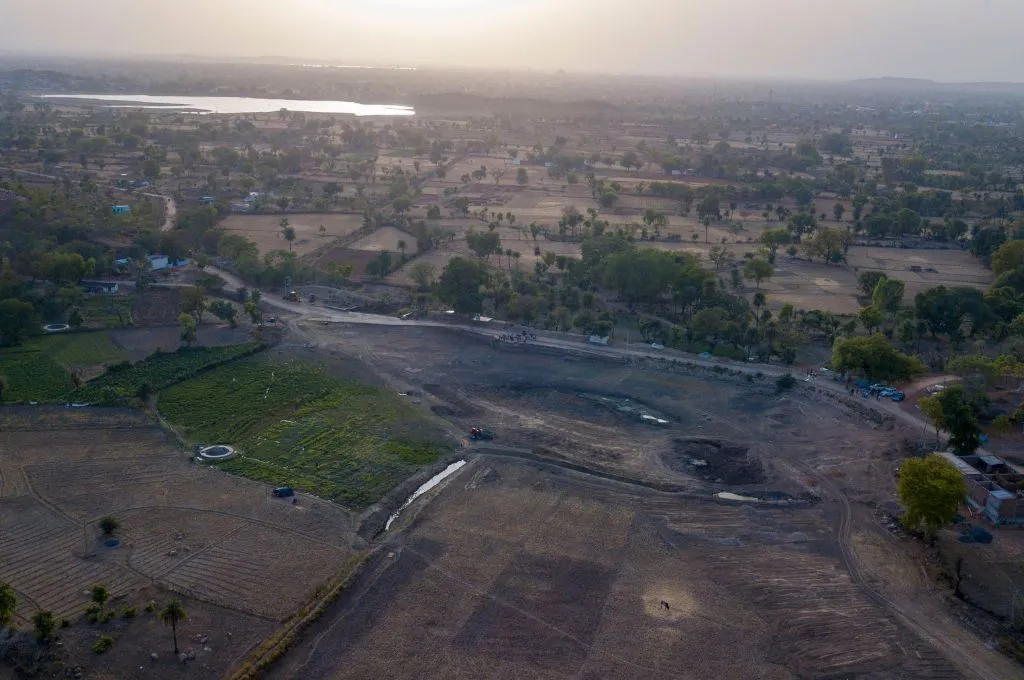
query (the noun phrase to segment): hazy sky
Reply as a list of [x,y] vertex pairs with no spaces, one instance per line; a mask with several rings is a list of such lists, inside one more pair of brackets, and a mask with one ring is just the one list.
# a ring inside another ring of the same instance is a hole
[[0,0],[0,50],[62,53],[239,56],[283,55],[302,61],[328,60],[458,65],[696,75],[844,78],[888,75],[953,80],[1024,80],[1024,44],[1018,36],[1024,22],[1024,0],[609,0]]

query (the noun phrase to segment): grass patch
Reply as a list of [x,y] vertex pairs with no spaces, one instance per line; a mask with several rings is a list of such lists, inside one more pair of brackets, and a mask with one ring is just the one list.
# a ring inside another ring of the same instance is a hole
[[214,366],[249,355],[261,349],[261,345],[254,343],[220,347],[182,348],[172,353],[156,353],[145,360],[134,364],[125,363],[111,366],[107,373],[91,381],[70,395],[73,402],[104,403],[134,396],[142,385],[148,385],[151,391],[156,392]]
[[276,485],[285,484],[356,509],[371,504],[422,466],[435,462],[445,450],[423,433],[428,427],[416,410],[391,392],[335,379],[325,374],[322,368],[308,363],[261,357],[225,365],[163,391],[159,403],[162,415],[180,427],[189,439],[210,444],[231,444],[240,450],[240,457],[218,464],[224,470]]
[[47,402],[57,401],[75,389],[76,385],[71,375],[61,366],[37,347],[29,346],[0,350],[0,375],[4,376],[6,387],[2,396],[3,402],[28,402],[32,401]]
[[92,366],[122,361],[128,357],[126,352],[114,344],[106,332],[92,332],[50,335],[40,338],[35,344],[46,354],[64,366]]

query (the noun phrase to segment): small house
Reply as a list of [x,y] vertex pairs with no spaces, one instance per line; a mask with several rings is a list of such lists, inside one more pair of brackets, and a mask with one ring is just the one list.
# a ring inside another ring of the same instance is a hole
[[127,205],[116,205],[112,207],[112,211],[114,215],[123,216],[129,216],[131,213],[131,207]]

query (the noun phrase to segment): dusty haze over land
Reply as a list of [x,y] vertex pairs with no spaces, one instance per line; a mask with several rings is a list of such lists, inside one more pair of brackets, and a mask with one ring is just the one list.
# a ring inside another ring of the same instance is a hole
[[353,64],[372,63],[577,70],[733,77],[834,78],[893,76],[929,78],[945,81],[1024,81],[1024,51],[1015,33],[1024,22],[1024,4],[1016,0],[863,0],[852,5],[831,0],[636,0],[627,4],[617,0],[327,0],[179,0],[170,4],[129,0],[0,0],[0,45],[9,52],[109,55],[196,55],[220,57],[288,56],[303,61],[329,60]]

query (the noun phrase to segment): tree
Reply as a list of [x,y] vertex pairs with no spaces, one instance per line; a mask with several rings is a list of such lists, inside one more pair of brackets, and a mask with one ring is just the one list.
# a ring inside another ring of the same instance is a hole
[[37,643],[43,643],[51,639],[56,628],[56,622],[52,613],[53,612],[41,610],[36,613],[33,617],[33,624]]
[[39,330],[40,322],[31,303],[12,298],[0,301],[0,344],[12,345],[17,344],[26,336]]
[[518,185],[524,186],[529,182],[527,170],[521,167],[517,171],[516,181]]
[[295,229],[290,224],[288,218],[282,218],[280,222],[280,227],[283,238],[288,242],[289,252],[292,250],[292,244],[296,237]]
[[181,313],[178,318],[181,329],[180,336],[181,341],[188,347],[196,340],[197,334],[197,328],[195,319],[187,313]]
[[150,158],[143,163],[143,175],[150,181],[155,181],[160,177],[161,171],[159,162],[154,159]]
[[838,338],[833,345],[832,360],[833,371],[854,371],[860,373],[873,380],[890,381],[904,381],[914,375],[924,373],[927,369],[919,359],[904,354],[895,349],[883,335],[876,334],[868,336]]
[[801,246],[810,260],[816,256],[821,257],[826,264],[842,262],[844,247],[844,233],[840,228],[820,228],[810,237],[803,242]]
[[467,244],[472,251],[479,257],[486,259],[492,254],[498,252],[501,247],[500,236],[496,231],[481,232],[477,232],[470,230],[465,236]]
[[872,305],[880,311],[888,314],[894,318],[901,306],[905,288],[905,283],[898,279],[884,278],[878,282],[872,294]]
[[963,455],[970,455],[979,448],[981,432],[977,418],[976,407],[966,396],[963,388],[958,384],[943,391],[938,397],[942,405],[943,427],[949,434],[949,445],[956,452]]
[[164,606],[159,615],[161,621],[172,628],[172,636],[174,648],[174,655],[179,653],[176,634],[176,630],[177,624],[188,620],[188,615],[181,602],[176,599],[170,599]]
[[428,289],[434,281],[436,273],[436,268],[432,263],[426,262],[416,262],[411,267],[409,271],[410,277],[417,283],[418,287],[422,290]]
[[216,300],[210,306],[210,311],[219,319],[229,322],[231,328],[235,328],[237,324],[236,318],[237,314],[237,308],[231,302],[224,300]]
[[774,266],[764,259],[759,257],[755,257],[747,261],[743,266],[743,276],[749,280],[754,280],[757,288],[759,289],[762,280],[770,279],[774,275],[775,271]]
[[879,309],[873,306],[868,306],[860,310],[857,315],[864,327],[869,333],[873,333],[882,325],[883,319],[883,314]]
[[447,303],[459,314],[478,314],[482,309],[483,298],[480,289],[489,279],[486,264],[455,256],[445,267],[441,275],[437,289],[438,298]]
[[709,193],[706,197],[699,202],[697,206],[697,210],[698,218],[702,221],[706,220],[713,221],[720,219],[720,205],[718,193]]
[[858,278],[858,287],[865,296],[872,296],[879,282],[887,278],[887,275],[882,272],[876,271],[864,271]]
[[119,521],[114,516],[103,516],[99,522],[99,526],[103,534],[107,536],[113,535],[116,532],[120,525]]
[[925,415],[931,422],[935,429],[936,439],[936,450],[940,445],[940,431],[943,421],[943,414],[942,403],[937,396],[928,396],[920,398],[918,403],[921,413]]
[[0,582],[0,629],[8,626],[13,619],[15,613],[17,602],[16,592],[8,583]]
[[395,213],[399,215],[404,215],[404,213],[408,211],[411,206],[411,200],[407,197],[401,196],[394,199],[392,203],[392,208]]
[[721,246],[712,246],[709,252],[709,260],[715,265],[715,269],[718,270],[727,264],[731,259],[731,255],[725,247]]
[[991,266],[992,270],[997,276],[1017,269],[1024,264],[1024,240],[1012,240],[1004,243],[997,248],[991,257]]
[[192,286],[182,289],[181,295],[181,312],[192,316],[197,324],[201,323],[203,314],[207,308],[207,300],[205,290],[200,286]]
[[906,509],[902,522],[908,528],[922,528],[930,538],[939,529],[953,520],[966,495],[966,485],[962,475],[953,464],[941,456],[935,454],[919,459],[913,458],[905,461],[900,468],[898,490],[902,502]]
[[68,321],[69,325],[74,329],[80,328],[84,323],[84,319],[81,314],[80,310],[76,307],[77,308],[72,308],[69,314]]
[[109,598],[109,591],[102,585],[97,585],[92,588],[90,596],[92,602],[93,602],[99,606],[101,611]]
[[433,220],[437,220],[441,218],[441,210],[439,206],[435,204],[433,204],[428,207],[427,212],[427,219]]
[[842,221],[842,219],[846,209],[844,204],[837,202],[833,207],[833,215],[836,221]]
[[250,300],[244,303],[244,311],[250,316],[251,322],[255,325],[262,325],[262,313],[258,307],[258,303],[250,299]]

